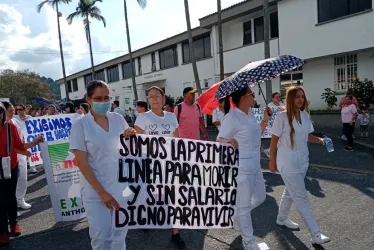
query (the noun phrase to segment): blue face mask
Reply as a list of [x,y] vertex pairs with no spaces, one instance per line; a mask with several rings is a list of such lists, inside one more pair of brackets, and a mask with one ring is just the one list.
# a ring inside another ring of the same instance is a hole
[[111,102],[93,102],[92,105],[93,103],[92,107],[93,111],[100,115],[105,115],[109,110],[111,104],[109,103]]

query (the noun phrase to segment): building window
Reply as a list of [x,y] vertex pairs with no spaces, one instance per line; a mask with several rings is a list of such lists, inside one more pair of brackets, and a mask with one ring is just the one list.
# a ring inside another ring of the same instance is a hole
[[278,16],[278,12],[272,12],[274,13],[270,13],[270,38],[278,38],[279,36],[279,29]]
[[100,70],[100,71],[95,72],[95,79],[97,80],[106,81],[105,79],[105,75],[104,70]]
[[[198,60],[211,57],[211,43],[210,34],[209,34],[202,37],[196,38],[193,40],[193,44],[195,53],[195,59]],[[191,61],[190,56],[190,52],[189,45],[188,41],[183,43],[183,48],[182,46],[183,52],[183,63],[188,63]]]
[[264,41],[264,19],[263,17],[259,17],[255,19],[254,20],[254,26],[255,42],[259,42]]
[[156,60],[155,53],[153,53],[151,54],[152,66],[151,71],[156,71]]
[[243,23],[243,45],[253,44],[252,43],[252,28],[251,26],[252,22],[250,21]]
[[84,76],[85,86],[88,86],[86,85],[92,81],[92,74],[89,74]]
[[138,75],[142,75],[142,68],[141,59],[139,56],[138,61]]
[[72,88],[73,92],[79,91],[78,90],[78,86],[77,79],[73,79],[72,82]]
[[[132,76],[132,68],[129,61],[127,61],[123,63],[122,66],[123,75],[123,79],[131,78]],[[133,62],[133,67],[134,65],[134,60]]]
[[68,94],[69,93],[73,92],[72,91],[71,81],[67,81]]
[[303,85],[303,68],[302,66],[298,68],[297,68],[292,71],[290,71],[281,75],[280,77],[280,81],[281,87],[280,85],[281,95],[283,97],[287,96],[286,95],[287,88],[288,88],[292,86]]
[[178,64],[177,47],[175,46],[173,47],[159,51],[160,67],[160,69],[163,69],[175,66],[179,65]]
[[372,0],[318,0],[318,22],[323,22],[327,21],[346,16],[360,12],[372,9]]
[[334,58],[335,78],[335,90],[338,91],[345,92],[350,87],[357,77],[357,54],[351,54],[349,55],[345,55],[339,56]]
[[116,66],[109,67],[105,70],[107,70],[107,73],[108,83],[119,81],[119,72],[118,65],[114,65]]

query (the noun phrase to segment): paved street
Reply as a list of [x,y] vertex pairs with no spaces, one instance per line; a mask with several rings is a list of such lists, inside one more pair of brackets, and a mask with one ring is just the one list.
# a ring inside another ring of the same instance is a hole
[[[319,145],[311,145],[311,166],[307,176],[306,184],[309,191],[312,207],[323,232],[333,240],[320,249],[370,250],[374,244],[374,218],[373,214],[374,200],[374,165],[373,156],[368,153],[357,151],[348,153],[341,150],[344,146],[344,142],[335,141],[335,153],[328,154],[325,148]],[[89,249],[89,242],[87,224],[85,220],[73,223],[55,223],[52,210],[46,181],[41,168],[39,173],[30,177],[27,199],[34,206],[30,211],[23,211],[20,223],[23,230],[23,235],[17,239],[13,240],[11,246],[3,249],[33,249],[37,250],[56,249]],[[294,208],[290,217],[301,225],[301,230],[293,232],[275,225],[275,220],[281,195],[284,187],[281,177],[266,170],[268,162],[265,156],[262,161],[267,188],[267,200],[252,213],[257,240],[266,242],[271,249],[293,249],[297,250],[314,249],[310,242],[309,233]],[[226,230],[183,230],[183,236],[190,249],[198,250],[203,249],[211,250],[216,249],[242,249],[239,233],[230,228]],[[127,241],[129,250],[136,249],[174,249],[169,242],[170,230],[152,230],[145,234],[142,230],[132,230],[128,235]]]

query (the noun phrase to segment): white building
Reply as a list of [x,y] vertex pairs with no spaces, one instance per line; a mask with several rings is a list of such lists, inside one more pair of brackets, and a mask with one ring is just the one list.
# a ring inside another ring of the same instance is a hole
[[[311,102],[311,109],[325,109],[327,104],[320,98],[325,88],[330,88],[344,95],[353,77],[374,79],[374,30],[372,26],[374,22],[373,0],[279,0],[272,0],[270,4],[270,43],[271,57],[288,54],[305,59],[307,63],[303,67],[272,81],[273,92],[280,91],[284,93],[285,87],[298,82],[304,85],[308,98]],[[190,65],[186,31],[185,32],[133,52],[135,65],[137,89],[140,100],[146,100],[145,90],[154,85],[163,88],[168,96],[178,97],[182,95],[182,88],[195,85],[191,63]],[[264,59],[264,46],[263,42],[264,32],[262,0],[246,0],[222,11],[223,29],[223,42],[225,74],[231,75],[249,62]],[[217,19],[218,14],[214,13],[200,19],[200,27],[193,29],[195,52],[198,59],[197,65],[202,88],[207,88],[219,81],[219,65]],[[109,83],[114,97],[119,100],[122,108],[127,109],[133,106],[133,95],[131,73],[128,54],[95,66],[96,77]],[[70,99],[79,99],[85,95],[85,86],[91,79],[91,72],[90,68],[67,77]],[[57,81],[60,85],[62,98],[65,98],[65,87],[61,78]],[[257,97],[258,101],[263,104],[262,98]]]

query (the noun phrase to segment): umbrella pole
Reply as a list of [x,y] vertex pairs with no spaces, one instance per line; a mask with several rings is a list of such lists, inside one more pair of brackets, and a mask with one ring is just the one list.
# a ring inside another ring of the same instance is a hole
[[265,104],[265,106],[267,106],[267,102],[262,89],[261,86],[261,84],[258,84],[259,91],[261,94],[264,100]]

